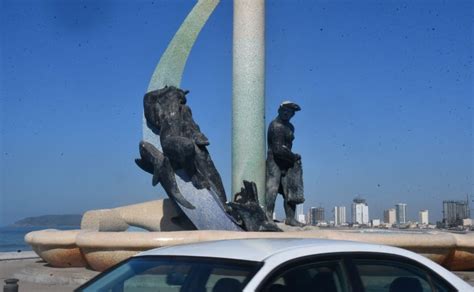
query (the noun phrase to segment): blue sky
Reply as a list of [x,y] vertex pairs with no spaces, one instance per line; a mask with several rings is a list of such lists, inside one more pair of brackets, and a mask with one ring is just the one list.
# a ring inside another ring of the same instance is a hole
[[[467,193],[474,196],[473,85],[473,5],[470,1],[266,1],[266,124],[274,118],[279,102],[289,99],[299,103],[303,109],[292,119],[297,131],[293,150],[303,156],[306,201],[305,208],[322,205],[328,216],[333,205],[349,206],[356,194],[368,199],[370,218],[381,218],[383,210],[399,202],[408,203],[408,218],[416,220],[419,209],[430,209],[430,221],[440,220],[443,199],[464,199]],[[135,166],[141,132],[142,99],[155,66],[170,40],[195,2],[191,1],[65,1],[1,0],[0,18],[1,42],[0,102],[1,110],[1,161],[0,226],[30,215],[79,213],[92,209],[115,207],[165,197],[162,188],[152,188],[150,176]],[[188,100],[196,120],[211,142],[209,149],[228,191],[230,187],[231,163],[232,1],[222,0],[200,35],[189,57],[181,87],[191,90]]]

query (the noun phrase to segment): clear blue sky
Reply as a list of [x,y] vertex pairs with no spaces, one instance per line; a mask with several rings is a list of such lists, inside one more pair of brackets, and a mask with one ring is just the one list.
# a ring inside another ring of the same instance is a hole
[[[469,1],[285,1],[267,0],[266,19],[267,56],[266,61],[266,118],[268,123],[274,118],[279,102],[289,99],[295,101],[304,109],[292,120],[297,129],[294,151],[303,155],[306,207],[323,205],[328,218],[334,205],[350,206],[352,199],[359,194],[368,201],[371,218],[381,218],[383,210],[399,202],[408,203],[408,218],[416,220],[419,209],[429,209],[431,222],[441,219],[442,199],[465,199],[466,194],[474,195],[473,85],[473,2]],[[1,84],[1,154],[0,225],[9,223],[26,216],[49,214],[80,213],[90,209],[108,208],[165,197],[162,188],[152,188],[150,176],[136,167],[133,161],[138,155],[138,143],[141,138],[142,99],[155,66],[173,35],[195,2],[191,1],[123,1],[71,0],[67,1],[1,0]],[[181,87],[191,90],[188,100],[196,120],[211,141],[210,152],[223,178],[226,189],[230,191],[231,159],[231,131],[232,1],[222,0],[202,32],[189,58]]]

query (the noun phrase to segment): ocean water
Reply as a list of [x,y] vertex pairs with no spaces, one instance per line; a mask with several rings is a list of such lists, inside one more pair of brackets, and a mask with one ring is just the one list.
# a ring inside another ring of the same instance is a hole
[[[28,232],[45,229],[48,229],[48,227],[37,227],[39,226],[31,227],[20,227],[9,226],[5,227],[0,227],[0,252],[9,252],[21,250],[22,251],[30,251],[31,247],[24,241],[24,237]],[[55,228],[58,229],[65,230],[78,229],[78,226],[70,226],[72,227],[67,227]]]

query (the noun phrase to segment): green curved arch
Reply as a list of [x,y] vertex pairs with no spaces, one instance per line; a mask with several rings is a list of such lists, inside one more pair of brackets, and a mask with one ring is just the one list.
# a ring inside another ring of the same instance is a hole
[[[167,48],[161,57],[159,62],[155,69],[148,86],[147,92],[159,89],[165,87],[166,85],[180,87],[181,80],[188,57],[193,46],[200,32],[210,16],[221,0],[199,0],[185,19],[169,44]],[[142,127],[143,131],[143,140],[151,143],[160,150],[161,148],[159,140],[159,136],[155,135],[147,126],[145,118],[143,117]]]
[[166,50],[163,54],[151,78],[147,92],[162,88],[167,85],[179,87],[188,56],[200,32],[210,16],[220,1],[221,0],[199,0],[188,15],[169,44]]

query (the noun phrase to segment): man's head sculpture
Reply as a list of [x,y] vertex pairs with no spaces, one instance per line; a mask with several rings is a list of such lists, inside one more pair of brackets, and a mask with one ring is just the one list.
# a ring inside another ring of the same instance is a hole
[[279,118],[284,121],[289,121],[294,115],[296,111],[300,111],[301,110],[300,106],[295,103],[289,101],[285,101],[280,104],[278,111]]

